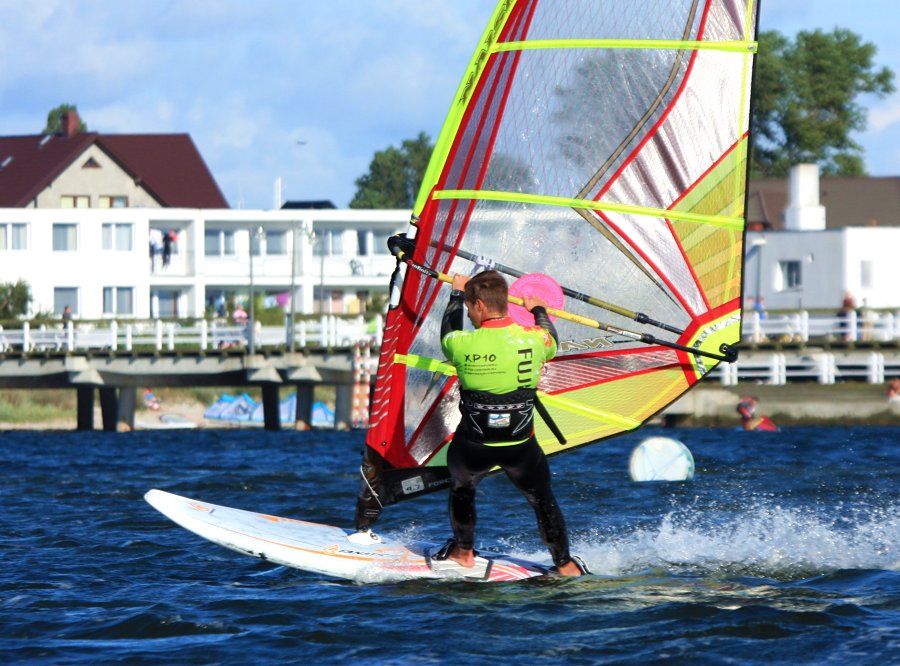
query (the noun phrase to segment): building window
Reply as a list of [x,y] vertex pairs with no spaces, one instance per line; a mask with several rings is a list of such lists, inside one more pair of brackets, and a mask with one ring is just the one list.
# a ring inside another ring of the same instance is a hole
[[87,195],[64,195],[60,197],[60,208],[90,208],[90,197]]
[[103,287],[103,315],[134,315],[134,310],[133,295],[134,291],[132,287]]
[[776,284],[776,289],[783,291],[798,289],[802,287],[801,261],[797,260],[785,260],[778,262],[778,272]]
[[368,256],[372,254],[370,246],[370,232],[366,230],[357,230],[358,250],[358,256]]
[[179,300],[181,293],[176,290],[155,290],[151,292],[151,301],[156,303],[156,311],[152,315],[159,318],[174,317],[179,317],[178,308]]
[[207,229],[205,232],[204,247],[206,256],[235,256],[235,233],[233,230],[213,229]]
[[77,225],[66,223],[54,223],[52,227],[52,243],[53,251],[77,251],[78,247],[77,238]]
[[100,208],[128,208],[128,197],[121,195],[116,195],[114,196],[100,196],[98,204]]
[[386,231],[377,231],[372,235],[374,236],[373,249],[373,254],[390,254],[387,242],[391,235],[393,235],[392,232]]
[[27,250],[27,224],[23,223],[2,223],[0,226],[0,251],[7,250]]
[[78,287],[54,287],[54,315],[61,317],[66,307],[70,307],[72,315],[79,315],[79,310]]
[[343,230],[323,230],[316,232],[316,240],[313,252],[314,256],[341,256],[343,253]]
[[287,231],[271,231],[266,234],[266,255],[288,255],[287,235]]
[[130,223],[104,223],[102,226],[102,249],[126,252],[130,252],[133,248],[133,225]]

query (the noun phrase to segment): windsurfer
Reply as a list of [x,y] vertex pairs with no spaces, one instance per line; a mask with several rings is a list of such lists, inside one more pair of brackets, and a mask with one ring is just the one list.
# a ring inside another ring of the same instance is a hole
[[[542,537],[549,549],[558,574],[577,577],[587,571],[580,560],[570,555],[565,520],[551,488],[551,477],[548,462],[534,435],[533,410],[542,365],[555,355],[558,342],[555,328],[547,314],[545,301],[537,297],[524,296],[524,306],[534,315],[536,327],[524,327],[514,322],[507,313],[507,283],[497,271],[485,271],[472,278],[454,274],[450,300],[442,320],[441,341],[444,354],[457,369],[460,387],[462,419],[448,448],[447,462],[451,480],[449,511],[454,537],[437,556],[450,559],[464,566],[474,566],[475,498],[476,484],[498,465],[534,508]],[[463,304],[476,331],[463,331]]]

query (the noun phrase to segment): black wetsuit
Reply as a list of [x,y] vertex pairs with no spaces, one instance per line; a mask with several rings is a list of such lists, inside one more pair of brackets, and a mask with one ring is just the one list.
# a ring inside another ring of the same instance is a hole
[[571,561],[565,520],[553,493],[548,462],[534,435],[533,422],[533,406],[541,365],[556,353],[557,333],[544,308],[537,307],[532,310],[537,326],[524,328],[508,317],[484,321],[477,331],[463,332],[464,299],[461,291],[454,291],[443,317],[441,334],[442,346],[450,362],[456,365],[460,382],[462,419],[448,450],[447,461],[452,483],[449,504],[451,524],[458,547],[473,549],[476,520],[475,493],[476,484],[498,465],[522,493],[534,510],[543,540],[549,548],[554,564],[558,567]]

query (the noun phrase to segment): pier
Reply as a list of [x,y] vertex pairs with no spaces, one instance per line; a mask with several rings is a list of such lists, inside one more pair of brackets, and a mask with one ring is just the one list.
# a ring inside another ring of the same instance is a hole
[[37,353],[0,353],[0,389],[74,389],[77,393],[77,430],[93,430],[95,398],[98,396],[103,430],[133,429],[138,390],[143,388],[214,386],[259,387],[263,396],[264,427],[269,430],[280,430],[279,405],[281,388],[289,387],[297,391],[297,422],[306,425],[311,424],[314,388],[318,385],[333,385],[335,389],[335,424],[349,427],[354,421],[354,410],[359,407],[356,393],[360,381],[372,381],[366,367],[373,361],[367,348],[363,357],[358,347],[307,350],[301,352],[269,350],[264,353],[250,354],[244,349],[214,351],[130,352],[126,353],[106,351],[83,353],[48,351]]

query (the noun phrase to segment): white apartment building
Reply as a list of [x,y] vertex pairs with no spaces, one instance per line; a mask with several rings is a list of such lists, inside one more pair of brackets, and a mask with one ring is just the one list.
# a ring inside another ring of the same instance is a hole
[[[367,298],[376,293],[387,294],[388,280],[395,263],[386,246],[387,237],[408,228],[409,210],[298,209],[286,210],[253,210],[158,208],[0,208],[0,283],[28,282],[32,292],[32,312],[61,316],[66,305],[80,320],[168,318],[202,318],[226,303],[249,303],[250,292],[289,311],[293,293],[295,314],[363,314]],[[166,233],[175,239],[166,255],[161,241]]]

